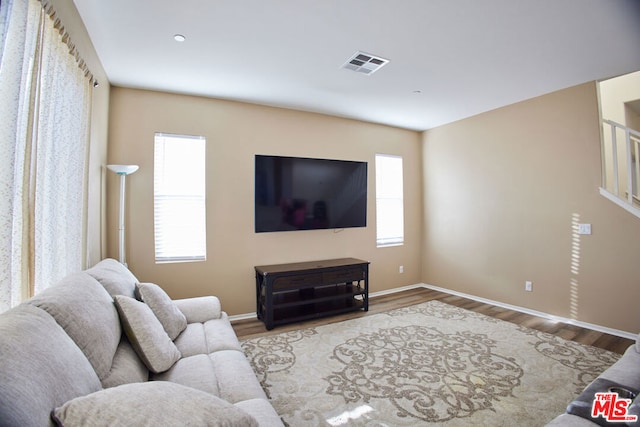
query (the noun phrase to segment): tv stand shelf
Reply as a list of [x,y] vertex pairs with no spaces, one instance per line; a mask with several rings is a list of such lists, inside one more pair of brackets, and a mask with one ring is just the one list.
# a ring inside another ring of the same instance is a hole
[[257,317],[264,322],[268,331],[278,325],[359,310],[368,311],[368,270],[369,262],[353,258],[341,258],[328,260],[275,265],[255,266]]

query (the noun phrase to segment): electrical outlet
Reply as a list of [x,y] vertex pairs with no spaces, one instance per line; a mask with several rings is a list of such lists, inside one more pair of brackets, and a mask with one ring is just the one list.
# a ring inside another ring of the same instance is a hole
[[532,282],[530,281],[526,281],[525,284],[525,291],[531,292],[532,290]]
[[404,273],[404,268],[401,264],[401,266],[399,266],[399,273]]

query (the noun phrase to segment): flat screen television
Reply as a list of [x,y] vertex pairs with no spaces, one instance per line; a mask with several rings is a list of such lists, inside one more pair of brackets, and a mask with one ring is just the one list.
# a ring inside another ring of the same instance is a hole
[[366,226],[367,208],[367,162],[263,155],[255,155],[255,233],[283,231],[322,229],[337,229]]

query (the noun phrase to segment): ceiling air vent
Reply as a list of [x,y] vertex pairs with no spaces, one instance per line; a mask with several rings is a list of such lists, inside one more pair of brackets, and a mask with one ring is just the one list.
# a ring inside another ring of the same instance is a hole
[[389,62],[389,60],[379,57],[358,51],[343,64],[342,68],[368,75],[372,74],[383,66]]

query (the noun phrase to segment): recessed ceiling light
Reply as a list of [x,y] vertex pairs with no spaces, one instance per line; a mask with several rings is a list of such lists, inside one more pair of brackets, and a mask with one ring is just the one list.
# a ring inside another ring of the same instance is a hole
[[184,35],[180,34],[175,34],[174,37],[173,37],[176,42],[183,42],[187,39],[186,38]]

